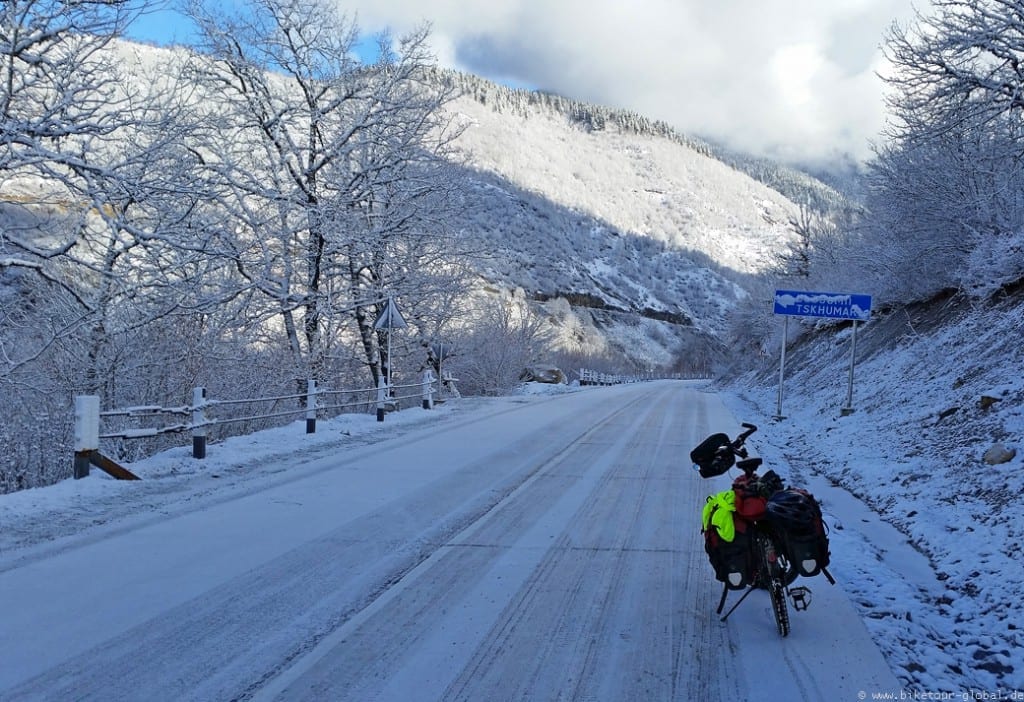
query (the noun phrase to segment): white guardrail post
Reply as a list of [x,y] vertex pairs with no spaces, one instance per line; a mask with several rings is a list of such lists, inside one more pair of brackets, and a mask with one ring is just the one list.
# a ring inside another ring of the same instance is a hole
[[310,434],[315,433],[316,429],[317,404],[316,397],[317,386],[315,379],[309,379],[307,383],[306,412],[306,434]]
[[385,379],[382,374],[378,381],[377,392],[377,422],[383,422],[384,420],[386,411],[385,407],[387,391],[387,384]]
[[92,395],[84,395],[74,397],[75,411],[74,448],[74,479],[80,479],[88,476],[90,471],[90,454],[99,449],[99,424],[100,400],[98,396]]
[[203,410],[206,400],[206,389],[203,387],[198,387],[193,390],[191,419],[193,443],[193,457],[197,459],[205,459],[206,455],[206,448],[207,430],[205,424],[205,415]]
[[433,382],[435,378],[432,370],[428,369],[423,372],[422,379],[422,405],[423,409],[433,409]]

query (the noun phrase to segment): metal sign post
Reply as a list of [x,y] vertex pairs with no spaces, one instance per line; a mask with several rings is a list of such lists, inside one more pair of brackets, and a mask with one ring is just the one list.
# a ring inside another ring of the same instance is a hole
[[393,395],[392,378],[391,336],[394,329],[402,329],[408,326],[395,304],[393,297],[389,297],[385,308],[374,324],[374,330],[386,329],[387,339],[387,364],[383,380],[383,388],[379,383],[378,390],[378,400],[377,417],[378,421],[383,421],[385,412],[384,405],[386,401],[384,395]]
[[847,416],[855,412],[852,405],[853,391],[853,386],[857,333],[857,321],[853,322],[851,345],[850,362],[848,374],[848,381],[846,403],[841,410],[842,416]]
[[784,322],[776,419],[783,419],[782,410],[783,384],[786,346],[788,334],[788,316],[796,316],[852,320],[853,325],[847,393],[845,406],[841,408],[842,416],[852,414],[853,378],[856,348],[856,334],[858,321],[865,321],[870,318],[872,300],[870,295],[842,293],[776,290],[774,300],[774,314],[784,316]]
[[783,335],[781,349],[779,379],[779,383],[777,397],[777,404],[776,413],[774,417],[775,420],[780,420],[785,418],[782,413],[783,397],[783,386],[785,367],[786,348],[788,336],[788,317],[784,317]]
[[445,384],[444,375],[442,369],[442,365],[445,359],[452,355],[453,349],[453,345],[442,342],[438,342],[430,345],[430,352],[437,361],[438,391],[440,396]]
[[385,308],[374,324],[374,328],[378,330],[383,329],[387,329],[387,356],[388,362],[386,372],[386,381],[390,388],[392,377],[391,340],[391,333],[393,329],[399,329],[406,328],[408,325],[399,311],[392,297],[389,297]]

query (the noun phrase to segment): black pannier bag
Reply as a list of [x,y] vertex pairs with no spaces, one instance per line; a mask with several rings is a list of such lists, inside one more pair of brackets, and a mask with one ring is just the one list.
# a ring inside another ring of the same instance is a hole
[[801,576],[812,577],[822,572],[830,564],[830,555],[827,529],[822,517],[820,507],[815,498],[804,490],[790,488],[776,493],[767,501],[767,517],[776,527],[780,535],[785,555]]
[[736,519],[736,533],[732,542],[728,542],[721,538],[716,529],[712,526],[705,531],[705,549],[718,581],[723,582],[726,588],[732,590],[742,590],[752,585],[753,557],[750,538],[746,531],[746,525],[740,519]]
[[700,475],[705,478],[715,477],[724,474],[734,465],[735,457],[730,447],[731,441],[727,434],[718,433],[710,436],[690,452],[691,461],[698,467]]

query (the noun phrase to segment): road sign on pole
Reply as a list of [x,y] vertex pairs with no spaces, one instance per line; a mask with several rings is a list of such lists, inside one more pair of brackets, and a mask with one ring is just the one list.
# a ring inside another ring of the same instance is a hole
[[776,290],[774,298],[774,314],[784,316],[784,326],[780,364],[780,373],[777,403],[776,419],[784,418],[782,413],[783,384],[789,316],[853,320],[852,340],[846,404],[841,410],[844,416],[852,413],[853,378],[856,344],[857,321],[867,321],[870,317],[872,300],[870,295],[845,293],[781,290]]
[[396,305],[393,298],[389,297],[385,308],[376,321],[373,327],[378,330],[383,329],[389,330],[406,328],[408,326]]
[[870,295],[841,293],[776,290],[774,300],[774,314],[781,315],[858,320],[867,320],[870,316],[872,299]]
[[[385,368],[383,381],[386,386],[386,393],[389,397],[393,394],[392,373],[391,333],[395,329],[402,329],[408,326],[397,307],[394,301],[393,297],[389,297],[385,308],[374,324],[374,329],[378,330],[387,329],[387,364]],[[384,421],[384,399],[381,395],[380,387],[378,387],[378,404],[377,417],[378,421]]]

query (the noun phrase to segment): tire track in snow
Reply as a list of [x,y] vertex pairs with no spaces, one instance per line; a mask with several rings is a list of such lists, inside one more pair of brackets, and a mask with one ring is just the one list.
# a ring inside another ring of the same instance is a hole
[[[438,544],[430,558],[374,601],[290,671],[261,691],[257,699],[375,699],[381,684],[408,663],[409,653],[427,648],[435,631],[443,631],[449,612],[463,606],[461,601],[480,596],[481,580],[489,573],[504,566],[499,562],[507,549],[503,545],[542,519],[561,495],[580,479],[575,475],[552,475],[544,469],[560,463],[566,455],[617,416],[626,413],[644,398],[635,396],[627,405],[603,410],[602,419],[593,421],[579,437],[568,436],[559,428],[558,454],[546,456],[520,485],[463,528],[452,544]],[[490,584],[481,590],[489,596]]]
[[[715,611],[721,595],[721,585],[714,577],[704,551],[700,529],[700,515],[707,495],[727,488],[725,481],[708,481],[699,477],[689,462],[689,450],[708,435],[728,428],[717,423],[722,410],[717,396],[695,392],[694,419],[686,445],[686,488],[677,505],[684,514],[681,521],[687,526],[686,534],[679,537],[692,546],[676,553],[681,562],[674,564],[673,572],[680,573],[679,587],[672,587],[679,599],[674,609],[677,632],[672,638],[673,680],[671,699],[734,700],[748,698],[748,692],[740,687],[740,676],[736,675],[736,647],[725,624],[721,623]],[[712,420],[709,404],[714,404],[716,418]]]
[[[261,566],[78,655],[18,686],[16,697],[50,699],[62,695],[79,699],[130,699],[139,690],[161,690],[169,700],[244,699],[388,591],[451,536],[484,516],[561,451],[559,446],[550,446],[548,429],[540,428],[478,461],[359,518],[343,522],[335,531],[310,541]],[[584,432],[592,431],[592,422],[613,410],[598,406],[578,414]],[[168,669],[151,663],[165,658],[181,662]],[[253,669],[266,671],[253,681]]]
[[[446,692],[444,699],[461,700],[491,699],[504,694],[513,699],[579,697],[579,689],[586,681],[597,640],[607,633],[602,623],[610,591],[608,584],[621,577],[622,547],[630,529],[621,529],[620,517],[598,503],[609,495],[609,487],[622,470],[620,457],[634,454],[647,438],[640,430],[654,411],[650,404],[621,434],[627,438],[601,442],[602,462],[595,466],[601,471],[589,481],[588,492],[553,545],[512,602],[504,610],[485,641],[463,671]],[[612,515],[616,526],[607,547],[589,535]],[[588,462],[577,457],[571,467],[582,468]],[[633,523],[640,504],[634,500]]]
[[[734,676],[690,679],[678,685],[677,670],[690,668],[684,656],[668,653],[690,647],[690,641],[724,636],[724,627],[700,613],[674,606],[686,593],[679,580],[679,543],[695,541],[690,530],[696,521],[689,509],[680,523],[676,506],[694,482],[683,477],[689,470],[686,455],[649,455],[650,446],[672,447],[679,451],[690,443],[670,442],[667,435],[680,432],[672,417],[673,401],[681,403],[677,393],[638,422],[634,438],[617,452],[612,470],[598,483],[514,602],[508,606],[485,642],[443,699],[614,699],[618,700],[691,699],[700,690],[704,699],[736,699]],[[707,589],[707,564],[686,556],[682,562],[698,567],[701,584]],[[661,416],[657,437],[652,427]],[[692,554],[690,542],[682,553]],[[633,492],[621,487],[633,483]]]

